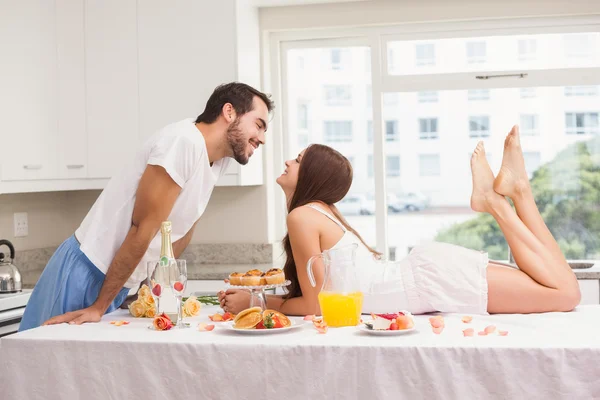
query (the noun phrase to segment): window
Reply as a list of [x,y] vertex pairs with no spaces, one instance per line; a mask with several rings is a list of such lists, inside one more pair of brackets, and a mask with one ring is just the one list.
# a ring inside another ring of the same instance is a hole
[[386,135],[386,141],[398,141],[399,139],[398,125],[398,121],[394,120],[390,120],[392,121],[385,121]]
[[418,44],[415,46],[416,58],[416,66],[430,66],[435,65],[435,44]]
[[[469,198],[472,189],[467,156],[478,140],[485,140],[488,160],[493,155],[492,171],[497,172],[501,164],[504,138],[514,123],[520,125],[525,162],[537,204],[567,258],[600,259],[600,229],[587,217],[596,211],[600,190],[596,194],[585,179],[595,176],[600,162],[600,81],[600,34],[589,19],[566,18],[549,18],[533,27],[497,19],[493,25],[467,21],[459,23],[423,23],[417,32],[407,32],[404,26],[364,26],[356,36],[346,29],[324,29],[272,35],[280,51],[271,53],[270,65],[282,66],[281,74],[273,74],[272,87],[280,87],[282,145],[275,149],[276,159],[290,159],[299,153],[299,144],[324,143],[353,158],[355,172],[350,193],[361,198],[361,215],[351,214],[348,222],[355,227],[370,245],[395,248],[398,260],[406,255],[409,248],[430,241],[441,241],[488,252],[492,259],[507,259],[508,247],[495,223],[469,209]],[[376,222],[374,208],[387,193],[397,196],[399,205],[409,201],[400,193],[415,193],[413,211],[393,212],[388,201],[386,228]],[[591,51],[586,58],[565,58],[564,37],[577,35],[577,29],[586,29]],[[512,74],[516,72],[529,73],[528,79],[508,78],[476,80],[475,75]],[[377,108],[378,140],[383,140],[383,146],[374,146],[373,106],[381,104],[383,109]],[[275,212],[277,234],[283,231],[285,207]],[[333,47],[341,50],[333,61],[339,60],[340,73],[331,69]],[[435,207],[436,218],[428,219],[421,210]],[[304,72],[297,68],[297,54],[304,57]],[[299,104],[307,104],[306,129],[302,129],[304,109]],[[585,188],[593,191],[586,196],[571,188]],[[407,217],[415,222],[410,232],[405,229]],[[368,43],[377,44],[377,54],[369,52]],[[284,206],[285,198],[276,192],[277,202]],[[417,51],[420,64],[432,59],[433,65],[417,65]],[[370,88],[373,75],[380,81]],[[446,132],[440,135],[441,122]],[[444,159],[444,175],[440,172]]]
[[341,69],[341,64],[342,66],[341,59],[341,49],[331,49],[330,52],[330,57],[331,67],[333,70],[337,70]]
[[597,112],[569,112],[565,114],[566,124],[566,134],[575,134],[579,135],[586,134],[599,134],[599,121]]
[[522,135],[526,135],[533,136],[539,134],[538,127],[538,115],[532,114],[520,114],[520,124],[519,128]]
[[541,152],[523,152],[523,156],[527,173],[530,179],[534,172],[540,167],[541,163]]
[[535,98],[536,96],[536,89],[534,88],[521,88],[520,91],[520,97],[524,99],[529,98]]
[[566,86],[564,92],[565,96],[569,97],[572,96],[598,96],[598,86]]
[[474,89],[472,90],[468,90],[468,100],[470,101],[485,100],[489,100],[490,96],[490,92],[489,89]]
[[440,154],[420,154],[419,157],[419,173],[421,177],[438,176],[440,175]]
[[579,34],[564,35],[564,49],[566,58],[573,60],[590,58],[595,51],[598,35],[586,33],[581,33]]
[[298,112],[297,116],[298,120],[298,128],[304,130],[308,129],[308,105],[302,103],[298,105]]
[[418,92],[418,102],[421,103],[427,103],[438,102],[438,92],[436,91],[426,91],[422,92]]
[[393,106],[398,104],[398,97],[399,97],[397,93],[384,93],[383,98],[384,107],[385,106]]
[[438,139],[438,124],[437,118],[419,118],[419,139]]
[[352,121],[324,121],[324,141],[327,143],[352,142],[353,138],[352,131]]
[[324,85],[325,93],[325,101],[326,105],[333,106],[344,106],[351,105],[352,101],[352,90],[350,85]]
[[484,63],[486,60],[486,42],[482,41],[476,42],[467,42],[467,61],[469,64],[478,63]]
[[298,139],[298,144],[299,148],[303,149],[307,147],[309,143],[309,137],[308,133],[298,133],[297,137]]
[[537,45],[537,41],[534,39],[522,39],[518,41],[518,57],[519,61],[527,61],[536,59]]
[[391,155],[386,157],[386,173],[388,177],[399,177],[400,175],[400,156]]
[[486,138],[490,136],[490,124],[488,116],[469,116],[469,136],[472,138]]

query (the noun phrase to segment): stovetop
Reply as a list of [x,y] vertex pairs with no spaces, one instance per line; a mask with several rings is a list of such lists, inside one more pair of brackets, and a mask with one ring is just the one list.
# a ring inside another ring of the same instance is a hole
[[31,289],[24,289],[20,292],[14,293],[0,293],[0,311],[8,310],[14,308],[25,307],[30,297],[33,290]]

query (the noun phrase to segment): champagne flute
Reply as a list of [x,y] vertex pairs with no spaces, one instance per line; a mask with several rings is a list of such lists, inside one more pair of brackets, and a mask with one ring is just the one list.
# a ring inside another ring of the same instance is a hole
[[148,261],[147,264],[148,282],[148,286],[154,299],[156,310],[156,314],[158,315],[162,313],[164,308],[161,304],[161,300],[165,293],[165,289],[168,289],[170,282],[169,278],[170,274],[168,265],[165,265],[159,261]]
[[188,328],[189,326],[183,323],[182,308],[182,300],[187,283],[187,271],[186,260],[173,260],[172,265],[170,284],[174,294],[177,301],[177,305],[178,321],[176,327],[179,328]]

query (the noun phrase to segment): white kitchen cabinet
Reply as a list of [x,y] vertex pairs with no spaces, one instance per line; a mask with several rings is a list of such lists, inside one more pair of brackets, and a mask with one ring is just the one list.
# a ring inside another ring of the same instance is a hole
[[138,146],[139,127],[138,123],[137,24],[137,5],[135,0],[86,0],[85,5],[85,65],[87,136],[88,140],[87,151],[87,178],[111,178],[128,161],[133,157]]
[[0,120],[0,136],[2,134],[1,181],[22,181],[51,179],[57,176],[57,147],[56,140],[58,128],[56,97],[57,93],[56,28],[55,1],[39,0],[0,2],[0,98],[0,109],[2,113]]
[[[88,189],[100,189],[133,157],[145,139],[164,126],[184,118],[194,118],[201,113],[212,90],[219,84],[237,80],[260,87],[258,12],[243,1],[227,0],[216,2],[185,0],[169,3],[157,0],[31,0],[0,3],[0,106],[3,116],[0,120],[0,138],[5,149],[0,162],[0,193]],[[262,154],[259,150],[245,167],[233,164],[218,184],[225,186],[260,185],[263,179]],[[198,23],[198,16],[211,16]]]
[[62,0],[56,0],[56,37],[58,85],[57,90],[58,146],[57,179],[87,178],[87,150],[85,73],[84,7],[84,1]]

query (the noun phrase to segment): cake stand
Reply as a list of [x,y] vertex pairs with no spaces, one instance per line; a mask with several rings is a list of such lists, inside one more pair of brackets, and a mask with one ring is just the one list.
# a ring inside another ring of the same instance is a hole
[[230,288],[235,289],[240,289],[249,290],[251,294],[250,307],[260,307],[264,311],[266,308],[266,301],[265,290],[288,286],[292,283],[289,279],[284,282],[279,284],[272,284],[251,286],[239,285],[230,285]]

